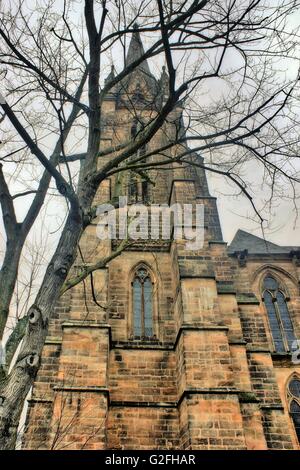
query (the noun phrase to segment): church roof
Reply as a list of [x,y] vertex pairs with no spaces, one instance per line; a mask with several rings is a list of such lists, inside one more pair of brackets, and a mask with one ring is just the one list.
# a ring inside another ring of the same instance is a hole
[[243,230],[238,230],[235,235],[231,243],[228,248],[229,253],[247,250],[249,254],[288,254],[292,251],[299,251],[300,247],[294,246],[280,246],[264,239],[249,233]]

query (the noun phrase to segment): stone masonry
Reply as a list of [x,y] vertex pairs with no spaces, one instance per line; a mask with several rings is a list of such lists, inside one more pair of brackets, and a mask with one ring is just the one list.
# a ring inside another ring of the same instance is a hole
[[[299,247],[279,247],[239,230],[230,247],[223,241],[215,198],[209,192],[204,170],[199,167],[170,166],[169,171],[148,170],[156,185],[148,184],[148,197],[151,204],[204,203],[204,247],[188,252],[181,241],[151,241],[133,245],[101,269],[93,272],[93,293],[89,278],[62,296],[55,309],[29,405],[23,442],[23,449],[299,449],[299,442],[289,413],[287,397],[287,383],[292,374],[300,374],[300,366],[291,361],[291,352],[278,354],[274,350],[261,290],[262,280],[269,272],[285,286],[288,306],[296,336],[300,339],[300,308],[299,285],[300,274]],[[119,88],[114,88],[103,103],[102,148],[130,139],[134,116],[127,96],[136,97],[135,111],[145,123],[155,115],[164,99],[165,69],[157,82],[145,61]],[[138,265],[146,266],[151,274],[153,290],[153,337],[136,338],[133,333],[132,276]],[[81,249],[85,262],[92,263],[115,250],[114,243],[97,239],[95,222],[83,233]],[[168,121],[147,146],[147,151],[165,144],[179,132],[184,132],[181,115],[183,110],[179,105],[171,114]],[[125,173],[102,182],[94,203],[111,201],[127,191],[130,175]],[[126,61],[133,60],[143,52],[140,37],[134,34]],[[79,257],[73,268],[73,275],[80,263]],[[190,154],[201,163],[201,156]],[[170,155],[180,150],[174,147]]]

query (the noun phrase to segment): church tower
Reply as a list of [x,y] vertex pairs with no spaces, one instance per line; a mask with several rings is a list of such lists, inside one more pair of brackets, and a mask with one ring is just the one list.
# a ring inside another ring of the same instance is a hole
[[[119,195],[128,197],[128,205],[142,203],[149,207],[154,204],[204,205],[204,243],[195,250],[186,250],[185,240],[161,239],[137,240],[90,277],[65,293],[55,308],[38,373],[29,402],[23,445],[25,449],[295,449],[299,446],[300,389],[300,364],[292,360],[292,344],[300,334],[300,309],[299,288],[300,266],[299,247],[280,247],[240,231],[228,248],[223,240],[215,197],[210,194],[201,156],[184,147],[197,166],[172,163],[161,168],[154,165],[145,171],[134,171],[134,161],[152,152],[148,160],[158,161],[156,151],[184,133],[181,102],[151,141],[132,157],[132,169],[113,174],[100,184],[94,204],[112,203],[118,209]],[[165,67],[157,81],[145,60],[134,72],[112,89],[102,105],[102,150],[134,138],[157,115],[165,98],[168,79]],[[72,270],[74,275],[82,262],[93,264],[99,259],[112,254],[118,247],[118,241],[98,240],[97,220],[85,230],[80,243],[80,254]],[[133,33],[126,59],[127,66],[143,54],[143,45],[139,33]],[[166,150],[159,158],[173,157],[182,151],[183,145]],[[107,162],[108,157],[100,157],[99,168]],[[113,67],[107,81],[115,74]]]

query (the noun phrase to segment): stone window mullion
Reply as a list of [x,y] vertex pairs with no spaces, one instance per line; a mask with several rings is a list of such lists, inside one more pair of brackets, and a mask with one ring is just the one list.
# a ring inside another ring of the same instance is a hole
[[284,346],[286,351],[289,351],[289,346],[287,340],[285,331],[282,320],[280,312],[277,301],[277,292],[275,297],[273,297],[274,301],[274,306],[276,314],[279,324],[282,338]]
[[291,351],[291,345],[295,338],[293,323],[291,319],[284,292],[281,288],[277,280],[270,275],[267,275],[264,280],[263,300],[265,305],[272,339],[275,351],[283,353]]

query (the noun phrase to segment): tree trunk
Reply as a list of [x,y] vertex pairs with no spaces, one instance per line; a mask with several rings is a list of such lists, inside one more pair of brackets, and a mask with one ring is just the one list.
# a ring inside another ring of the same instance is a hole
[[18,425],[25,399],[32,385],[39,366],[42,351],[46,337],[50,317],[56,302],[59,296],[60,290],[73,263],[76,255],[76,250],[80,237],[82,229],[82,221],[80,216],[73,218],[72,211],[69,215],[58,245],[46,272],[40,289],[36,298],[36,303],[28,310],[28,323],[24,337],[23,344],[15,365],[9,376],[4,380],[0,386],[0,449],[5,450],[14,449],[17,436]]
[[23,240],[19,234],[15,234],[14,240],[7,240],[5,257],[0,272],[0,290],[1,294],[0,301],[0,338],[2,338],[6,323],[9,311],[9,308],[14,290],[17,277],[18,271],[19,262],[23,245]]

